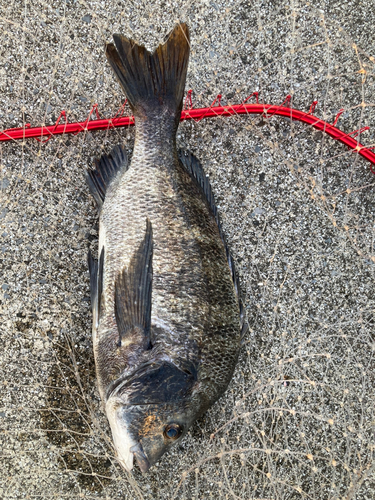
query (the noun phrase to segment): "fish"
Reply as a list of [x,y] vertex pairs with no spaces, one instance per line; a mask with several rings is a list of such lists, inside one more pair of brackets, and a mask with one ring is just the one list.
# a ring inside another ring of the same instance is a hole
[[118,145],[107,155],[95,160],[94,165],[87,170],[87,183],[99,210],[98,260],[88,255],[93,322],[92,335],[98,388],[109,423],[118,460],[125,470],[131,471],[136,461],[142,473],[148,471],[172,446],[181,441],[195,421],[225,392],[234,372],[246,326],[239,285],[232,258],[224,237],[210,183],[198,159],[190,151],[177,151],[176,135],[181,115],[190,48],[189,30],[185,23],[176,25],[166,40],[152,53],[143,46],[120,34],[113,34],[114,43],[106,44],[106,56],[127,98],[135,119],[135,138],[131,162],[123,145]]

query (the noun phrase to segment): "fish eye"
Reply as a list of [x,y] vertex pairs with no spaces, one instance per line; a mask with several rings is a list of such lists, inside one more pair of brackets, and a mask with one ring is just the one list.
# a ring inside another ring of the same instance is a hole
[[183,430],[181,426],[177,424],[172,423],[172,424],[167,425],[164,430],[164,435],[167,439],[172,440],[176,440],[181,435]]

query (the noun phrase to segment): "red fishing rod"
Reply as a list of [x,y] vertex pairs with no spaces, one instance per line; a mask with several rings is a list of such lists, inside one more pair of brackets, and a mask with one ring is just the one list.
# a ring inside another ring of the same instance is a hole
[[[299,121],[307,124],[315,129],[327,134],[334,139],[344,144],[349,148],[363,157],[375,166],[375,153],[369,148],[360,143],[356,137],[370,128],[367,126],[349,133],[345,133],[335,126],[344,109],[340,110],[332,124],[313,115],[317,102],[315,100],[307,113],[290,107],[291,96],[289,94],[281,105],[262,104],[258,102],[258,91],[252,94],[240,104],[221,106],[221,95],[218,95],[214,102],[209,107],[199,108],[193,108],[191,98],[191,89],[187,95],[185,103],[186,108],[181,112],[181,121],[192,119],[198,121],[207,118],[222,116],[244,115],[257,114],[267,119],[273,116],[280,116],[288,118],[293,121]],[[45,142],[55,135],[70,134],[77,134],[84,131],[107,130],[113,128],[134,126],[134,116],[122,116],[126,102],[124,104],[114,118],[104,119],[100,118],[97,103],[93,106],[86,120],[81,122],[68,123],[65,111],[61,112],[57,122],[53,125],[37,127],[32,127],[28,124],[21,128],[8,129],[0,132],[0,141],[22,140],[30,138],[35,138],[41,142]],[[255,104],[246,103],[253,95],[257,99]],[[91,119],[95,111],[96,119]],[[65,123],[60,123],[63,118]],[[375,173],[371,166],[371,172]]]

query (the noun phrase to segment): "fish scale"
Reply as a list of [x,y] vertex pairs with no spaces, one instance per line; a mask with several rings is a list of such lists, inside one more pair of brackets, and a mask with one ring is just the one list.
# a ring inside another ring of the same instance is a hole
[[[196,242],[198,237],[204,241],[205,237],[197,228],[193,228],[188,223],[186,215],[180,208],[182,201],[173,185],[180,184],[180,189],[184,189],[184,183],[172,180],[165,169],[151,168],[140,165],[133,155],[132,167],[128,170],[114,190],[107,193],[108,197],[101,213],[100,224],[105,227],[105,252],[104,295],[106,299],[106,315],[108,322],[103,318],[103,328],[115,327],[113,297],[114,299],[114,282],[118,272],[128,265],[143,235],[147,217],[152,221],[154,235],[153,278],[152,320],[153,325],[163,324],[170,325],[166,342],[170,345],[175,343],[178,350],[189,340],[190,333],[189,325],[200,332],[205,332],[209,303],[202,301],[202,296],[207,295],[207,286],[204,277],[199,247]],[[201,205],[218,236],[217,226],[203,200],[198,198]],[[147,200],[141,195],[142,191],[147,192]],[[181,169],[176,160],[175,170]],[[193,278],[186,277],[186,269]],[[217,307],[216,299],[210,307]],[[133,221],[125,226],[122,221]],[[211,294],[219,287],[214,285]],[[230,287],[233,286],[229,276]]]
[[99,238],[99,263],[90,262],[94,324],[93,328],[94,350],[99,390],[109,421],[119,462],[129,471],[133,466],[133,455],[144,473],[173,445],[180,440],[198,417],[222,395],[231,379],[239,353],[243,327],[242,308],[232,259],[225,243],[208,181],[199,162],[192,154],[176,151],[176,133],[180,117],[189,50],[187,26],[179,25],[174,29],[166,43],[159,46],[153,54],[125,37],[114,35],[115,45],[107,45],[107,57],[127,95],[135,117],[136,131],[134,149],[129,167],[123,148],[119,147],[96,163],[96,169],[88,171],[88,183],[100,209]]

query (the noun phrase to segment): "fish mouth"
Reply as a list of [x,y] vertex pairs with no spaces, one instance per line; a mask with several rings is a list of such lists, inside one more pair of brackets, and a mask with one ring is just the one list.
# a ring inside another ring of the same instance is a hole
[[150,467],[150,463],[144,451],[140,442],[137,443],[137,444],[130,448],[131,453],[132,452],[136,459],[138,465],[142,473],[143,473],[147,472]]

